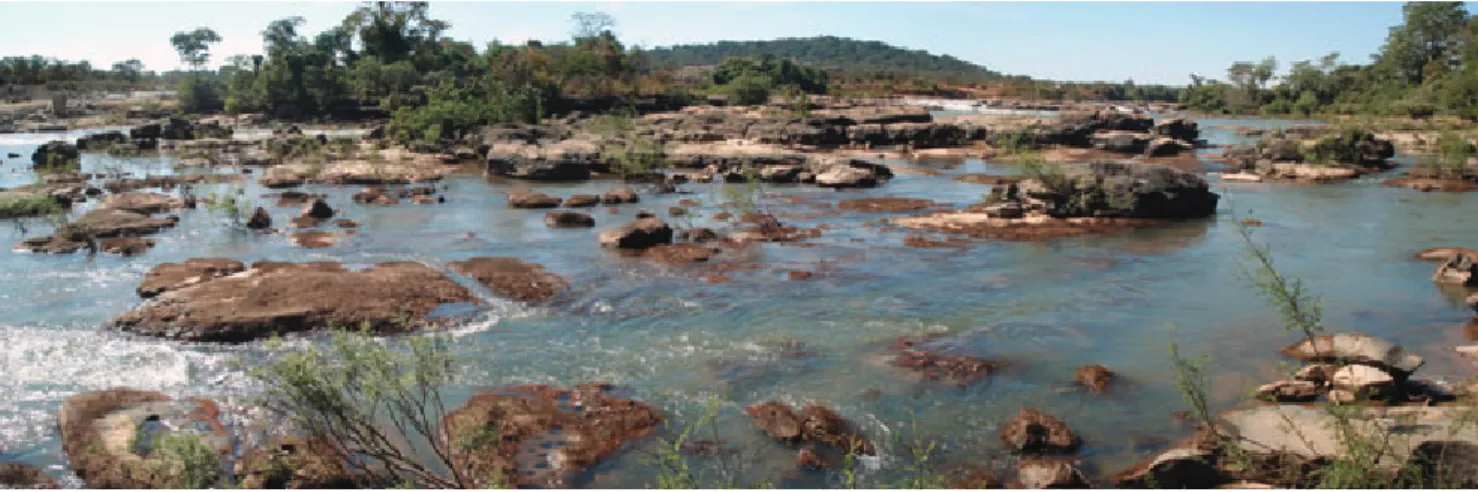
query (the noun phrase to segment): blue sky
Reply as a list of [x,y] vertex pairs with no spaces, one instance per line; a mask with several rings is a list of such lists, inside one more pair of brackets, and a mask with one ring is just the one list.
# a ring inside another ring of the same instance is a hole
[[[1288,61],[1313,59],[1338,50],[1345,62],[1364,63],[1381,45],[1389,27],[1401,21],[1400,2],[1236,2],[1214,3],[1168,2],[992,2],[970,3],[838,2],[793,3],[771,2],[606,2],[534,3],[432,2],[432,16],[451,22],[451,36],[481,45],[495,38],[508,42],[568,39],[572,12],[601,10],[618,20],[617,33],[628,44],[656,46],[684,43],[830,35],[879,40],[908,48],[952,55],[1002,72],[1058,80],[1100,80],[1185,85],[1191,72],[1221,78],[1232,61],[1277,57],[1282,69]],[[38,54],[74,60],[85,59],[102,66],[136,56],[151,70],[178,68],[179,62],[167,40],[172,33],[205,25],[216,29],[225,40],[213,49],[212,65],[232,54],[261,53],[260,31],[271,20],[297,15],[307,20],[304,32],[311,34],[338,23],[357,4],[300,2],[80,3],[66,2],[2,2],[0,18],[13,20],[0,29],[0,55]]]

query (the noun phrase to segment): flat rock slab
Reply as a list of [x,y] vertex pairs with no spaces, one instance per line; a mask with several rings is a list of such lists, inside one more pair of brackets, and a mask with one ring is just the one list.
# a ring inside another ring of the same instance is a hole
[[[1283,450],[1308,458],[1336,455],[1345,451],[1335,418],[1322,408],[1296,405],[1271,405],[1231,411],[1221,414],[1221,419],[1231,426],[1244,449],[1265,452]],[[1478,443],[1478,425],[1471,420],[1473,408],[1465,406],[1439,407],[1371,407],[1363,409],[1350,423],[1361,435],[1378,436],[1390,434],[1389,449],[1380,464],[1387,466],[1400,466],[1417,446],[1428,441],[1451,441]]]
[[181,263],[165,263],[158,265],[148,273],[137,289],[139,296],[145,298],[152,298],[167,291],[176,290],[218,277],[243,272],[246,268],[244,264],[235,260],[216,258],[194,258]]
[[542,301],[556,296],[569,287],[567,281],[555,274],[545,271],[542,266],[507,257],[477,257],[462,261],[451,262],[447,265],[454,271],[473,278],[499,295],[521,301]]
[[921,210],[934,206],[935,202],[925,199],[890,197],[880,197],[878,198],[871,198],[844,200],[838,203],[837,207],[844,210],[867,212],[904,212]]
[[355,329],[366,323],[370,330],[383,333],[406,331],[427,323],[427,314],[441,304],[477,301],[469,291],[439,270],[414,262],[385,262],[354,272],[332,262],[301,263],[258,262],[245,272],[214,278],[162,294],[134,311],[122,314],[109,322],[112,327],[141,335],[189,341],[226,342],[243,342],[277,335],[336,327]]
[[129,191],[106,196],[102,202],[102,207],[133,212],[143,214],[155,214],[185,208],[185,202],[181,199],[165,194]]

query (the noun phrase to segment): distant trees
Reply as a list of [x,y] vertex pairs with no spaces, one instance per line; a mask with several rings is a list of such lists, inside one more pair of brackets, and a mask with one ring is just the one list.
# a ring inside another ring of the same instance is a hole
[[792,60],[831,72],[839,78],[868,79],[878,76],[893,78],[904,74],[952,83],[964,83],[1000,80],[1001,74],[948,55],[933,55],[921,50],[908,50],[877,41],[865,41],[832,36],[820,36],[809,38],[790,38],[767,41],[723,41],[711,44],[678,46],[652,49],[646,52],[655,66],[680,66],[717,65],[730,58],[744,58],[767,54],[782,59]]
[[170,39],[182,62],[191,67],[194,76],[180,82],[178,89],[181,110],[190,113],[198,113],[222,110],[225,104],[223,96],[225,91],[220,81],[212,77],[204,77],[199,72],[208,63],[210,56],[210,45],[221,42],[221,37],[213,30],[203,26],[192,31],[175,33]]

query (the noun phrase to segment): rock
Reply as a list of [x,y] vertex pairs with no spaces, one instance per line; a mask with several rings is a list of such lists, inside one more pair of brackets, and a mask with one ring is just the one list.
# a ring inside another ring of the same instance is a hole
[[472,445],[452,448],[451,460],[460,469],[465,470],[473,487],[489,487],[494,477],[504,477],[518,487],[566,488],[575,486],[571,478],[617,452],[627,445],[658,430],[663,418],[654,408],[641,402],[609,395],[606,385],[585,385],[564,389],[540,385],[528,385],[475,395],[463,406],[445,415],[443,426],[448,436],[488,436],[470,441]]
[[1295,381],[1305,381],[1321,385],[1325,385],[1329,383],[1338,367],[1331,364],[1313,364],[1300,369],[1294,376]]
[[[1347,451],[1340,424],[1328,410],[1317,406],[1293,405],[1265,405],[1225,412],[1220,415],[1224,432],[1237,439],[1237,445],[1250,452],[1265,453],[1281,450],[1306,459],[1340,456]],[[1402,464],[1419,444],[1428,441],[1458,441],[1478,444],[1478,430],[1471,423],[1472,406],[1394,406],[1390,407],[1353,407],[1346,417],[1355,432],[1368,436],[1390,435],[1401,437],[1384,441],[1380,462],[1376,466],[1393,468]]]
[[37,147],[31,155],[31,160],[34,167],[39,168],[49,168],[53,169],[74,168],[80,164],[80,153],[76,146],[67,142],[58,140],[48,142]]
[[1156,488],[1163,489],[1205,489],[1215,487],[1226,482],[1226,478],[1213,464],[1213,458],[1209,452],[1192,447],[1172,449],[1133,466],[1126,470],[1110,477],[1110,481],[1119,488],[1128,489]]
[[563,206],[574,208],[593,207],[601,204],[601,197],[594,195],[574,195],[564,201]]
[[984,212],[991,218],[1010,219],[1017,219],[1025,216],[1026,211],[1020,203],[1011,202],[1003,203],[990,205],[984,208]]
[[135,127],[129,130],[129,138],[134,139],[157,139],[162,137],[163,133],[163,128],[161,124],[157,123],[151,123]]
[[1285,355],[1307,362],[1335,363],[1342,362],[1369,365],[1386,370],[1402,379],[1412,373],[1424,363],[1423,358],[1405,351],[1401,346],[1360,333],[1342,333],[1331,335],[1318,335],[1312,341],[1306,340],[1289,345],[1280,351]]
[[546,214],[545,221],[546,225],[550,227],[573,228],[586,228],[595,226],[595,221],[593,217],[589,215],[575,212],[551,212]]
[[676,243],[672,244],[659,244],[643,250],[643,256],[668,265],[677,266],[695,263],[706,262],[721,251],[720,249],[706,246],[695,243]]
[[508,202],[511,207],[532,209],[543,208],[556,208],[561,204],[562,200],[542,193],[525,190],[513,190],[508,192]]
[[866,212],[901,212],[921,210],[936,205],[932,200],[923,199],[888,197],[870,198],[844,200],[837,203],[837,209]]
[[997,366],[995,362],[964,355],[949,355],[938,353],[920,345],[929,339],[919,337],[900,337],[894,344],[900,353],[891,361],[894,366],[921,372],[925,379],[932,381],[938,381],[957,387],[963,387],[986,378]]
[[0,488],[27,489],[57,489],[61,488],[59,483],[40,469],[20,463],[0,463]]
[[635,203],[639,202],[639,195],[629,188],[621,187],[623,188],[617,188],[607,192],[603,197],[603,203],[608,204]]
[[184,200],[167,195],[155,193],[134,192],[130,191],[106,196],[102,202],[102,207],[145,214],[163,213],[169,211],[185,208]]
[[351,219],[342,218],[331,221],[334,225],[343,229],[354,229],[359,227],[361,225],[356,221]]
[[1280,381],[1260,386],[1255,393],[1256,398],[1263,401],[1286,402],[1306,402],[1313,401],[1325,393],[1321,385],[1308,381],[1298,380],[1294,381]]
[[1478,487],[1478,445],[1470,441],[1448,440],[1430,440],[1419,443],[1401,469],[1414,471],[1422,479],[1425,486],[1435,488],[1458,488],[1469,489]]
[[263,207],[257,207],[248,219],[245,224],[248,229],[259,230],[271,227],[272,221],[269,213]]
[[1090,136],[1090,141],[1093,148],[1106,151],[1127,154],[1135,154],[1144,153],[1148,144],[1153,137],[1151,134],[1125,131],[1109,131],[1096,133]]
[[815,181],[818,186],[834,188],[861,188],[878,186],[877,176],[865,170],[847,166],[837,166],[816,175]]
[[194,258],[181,263],[162,263],[150,270],[137,288],[138,295],[143,298],[151,298],[168,291],[175,290],[215,278],[245,271],[245,265],[238,261],[220,258]]
[[1433,273],[1432,280],[1437,283],[1447,285],[1478,286],[1478,264],[1473,257],[1466,255],[1454,255],[1440,265]]
[[1352,364],[1341,367],[1332,375],[1331,384],[1334,389],[1350,392],[1357,398],[1364,400],[1377,400],[1388,399],[1394,396],[1396,392],[1396,383],[1393,377],[1380,369],[1365,365]]
[[1413,257],[1420,260],[1435,262],[1447,262],[1458,256],[1478,257],[1478,250],[1474,250],[1465,248],[1449,247],[1439,247],[1424,250],[1414,254]]
[[295,232],[290,235],[290,241],[295,247],[310,248],[314,249],[331,247],[337,244],[342,237],[342,235],[336,232],[328,232],[318,231],[316,232]]
[[599,239],[600,244],[605,247],[615,247],[625,249],[644,249],[661,244],[667,244],[672,242],[673,230],[661,219],[653,217],[639,219],[613,230],[601,231]]
[[1081,446],[1081,439],[1077,436],[1058,418],[1030,407],[1025,407],[1002,425],[1000,435],[1002,442],[1012,449],[1025,454],[1071,454]]
[[106,238],[99,240],[99,250],[105,253],[129,257],[140,255],[152,249],[156,244],[155,239],[128,237],[116,237],[114,238]]
[[791,271],[787,273],[787,278],[792,281],[797,281],[806,280],[814,277],[814,273],[806,271]]
[[817,443],[826,444],[835,449],[860,454],[874,455],[874,448],[871,442],[855,430],[851,423],[829,408],[816,404],[806,404],[798,414],[788,404],[774,400],[748,406],[744,409],[758,428],[773,438],[791,445]]
[[1154,134],[1172,139],[1188,142],[1195,142],[1200,136],[1198,124],[1190,119],[1180,118],[1173,118],[1164,120],[1155,124],[1152,130]]
[[1249,173],[1225,173],[1220,175],[1221,180],[1226,181],[1261,183],[1264,179],[1261,175]]
[[385,262],[366,269],[350,271],[335,263],[292,263],[258,262],[245,272],[211,279],[164,293],[134,311],[123,314],[109,321],[110,327],[142,335],[188,341],[241,342],[278,335],[335,326],[357,327],[364,323],[373,331],[382,333],[407,331],[429,323],[426,317],[435,307],[448,303],[475,303],[477,298],[446,275],[423,264],[411,262]]
[[146,215],[120,210],[105,208],[99,208],[91,211],[69,224],[62,225],[50,236],[25,239],[18,248],[29,250],[35,252],[58,253],[71,253],[88,247],[90,238],[101,239],[119,237],[129,237],[156,233],[174,226],[178,221],[177,217],[161,218],[152,218]]
[[330,219],[335,215],[335,211],[330,207],[321,199],[316,199],[303,209],[300,215],[302,217],[311,218],[321,220],[326,220]]
[[545,301],[558,295],[569,288],[567,281],[555,274],[545,271],[541,265],[524,262],[514,258],[500,257],[477,257],[466,260],[450,262],[448,266],[455,272],[475,279],[480,283],[499,295],[523,302]]
[[719,233],[709,228],[695,228],[693,229],[685,229],[678,232],[678,239],[685,242],[700,243],[704,243],[716,241],[720,239]]
[[1167,157],[1174,156],[1193,149],[1193,145],[1177,140],[1170,138],[1156,138],[1149,143],[1146,148],[1146,156],[1151,157]]
[[268,442],[248,450],[236,461],[234,473],[239,479],[239,485],[246,489],[356,489],[362,484],[356,475],[330,444],[320,439],[274,436]]
[[1075,373],[1075,377],[1078,383],[1092,392],[1100,394],[1104,392],[1107,387],[1118,375],[1101,365],[1093,364],[1095,365],[1085,365],[1078,368]]
[[1088,484],[1080,472],[1070,463],[1063,459],[1050,459],[1039,457],[1025,457],[1018,464],[1018,472],[1016,480],[1017,488],[1037,489],[1060,488],[1087,488]]
[[115,145],[127,143],[129,139],[125,134],[117,131],[112,131],[88,135],[78,138],[75,145],[78,150],[91,150],[95,151],[104,150]]
[[828,468],[820,456],[810,449],[804,447],[798,451],[796,462],[796,466],[801,469],[811,471],[819,471]]
[[58,422],[63,448],[73,469],[90,488],[118,488],[141,489],[166,488],[205,488],[216,484],[225,470],[182,470],[183,464],[150,452],[154,441],[164,435],[197,435],[207,447],[224,455],[231,450],[231,437],[217,418],[219,411],[215,404],[207,400],[174,400],[160,393],[122,388],[74,394],[65,400],[58,414]]

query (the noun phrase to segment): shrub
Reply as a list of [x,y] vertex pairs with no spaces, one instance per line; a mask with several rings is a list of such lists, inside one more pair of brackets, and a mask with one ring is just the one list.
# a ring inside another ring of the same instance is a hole
[[0,219],[41,216],[50,215],[62,212],[62,206],[53,198],[43,194],[14,194],[12,195],[0,196]]
[[222,95],[225,91],[225,87],[216,81],[200,77],[190,77],[181,81],[178,89],[180,101],[180,111],[187,113],[212,113],[225,109],[226,103]]
[[760,105],[768,102],[771,89],[770,82],[763,77],[753,76],[747,76],[733,80],[724,86],[724,91],[728,98],[728,104],[738,106]]

